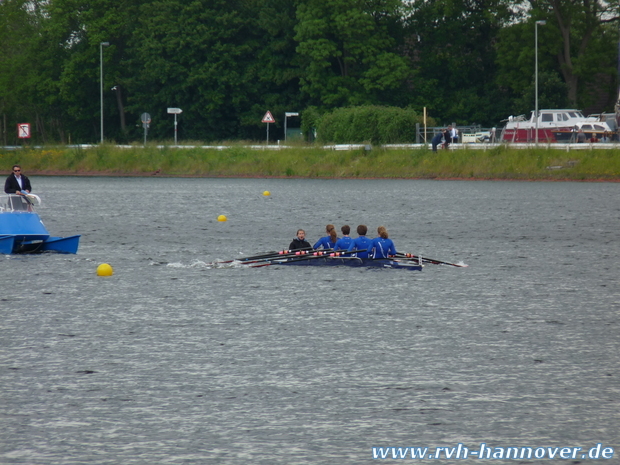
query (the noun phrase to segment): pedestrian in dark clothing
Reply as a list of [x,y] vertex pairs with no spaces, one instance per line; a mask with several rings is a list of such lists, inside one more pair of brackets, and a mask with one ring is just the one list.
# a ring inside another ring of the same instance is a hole
[[446,149],[447,149],[449,145],[452,140],[451,132],[449,128],[444,130],[443,131],[444,141],[443,148]]
[[431,141],[433,153],[437,151],[437,146],[440,145],[443,135],[442,131],[433,137]]

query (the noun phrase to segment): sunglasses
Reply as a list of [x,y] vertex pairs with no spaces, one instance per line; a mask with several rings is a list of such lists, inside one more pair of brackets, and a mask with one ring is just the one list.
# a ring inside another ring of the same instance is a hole
[[12,170],[15,172],[19,172],[22,170],[18,169],[16,170]]

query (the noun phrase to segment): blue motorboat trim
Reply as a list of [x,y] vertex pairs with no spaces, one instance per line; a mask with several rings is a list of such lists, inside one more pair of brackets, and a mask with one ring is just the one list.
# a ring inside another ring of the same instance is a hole
[[40,198],[31,195],[32,199],[27,199],[22,195],[6,194],[8,195],[0,195],[0,253],[5,254],[46,252],[70,253],[75,254],[79,245],[79,235],[67,237],[51,237],[39,216],[33,209],[34,205],[40,204]]
[[275,265],[304,266],[339,266],[362,267],[405,269],[419,271],[423,270],[423,265],[412,261],[386,258],[379,259],[350,257],[321,257],[315,258],[311,257],[306,259],[302,259],[294,258],[286,260],[278,259],[272,260],[268,260],[270,264]]

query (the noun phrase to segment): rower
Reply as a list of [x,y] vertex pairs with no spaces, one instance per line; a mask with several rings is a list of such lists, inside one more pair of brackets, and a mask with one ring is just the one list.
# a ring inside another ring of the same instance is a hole
[[334,247],[334,250],[348,250],[353,243],[353,239],[349,236],[350,232],[350,225],[345,225],[341,227],[341,231],[344,236],[338,239]]
[[316,249],[322,248],[327,249],[334,249],[336,243],[338,239],[336,230],[334,225],[328,224],[326,227],[326,232],[328,235],[320,239],[314,244],[313,248]]
[[370,258],[388,258],[389,256],[393,256],[397,254],[393,241],[389,238],[387,230],[384,226],[380,226],[377,230],[378,234],[378,237],[372,240],[368,248],[368,253]]
[[[370,248],[371,240],[366,237],[368,229],[366,225],[358,225],[357,230],[358,238],[354,239],[348,249],[349,252],[356,250],[366,250]],[[369,252],[365,251],[354,254],[360,258],[368,258],[368,253]]]

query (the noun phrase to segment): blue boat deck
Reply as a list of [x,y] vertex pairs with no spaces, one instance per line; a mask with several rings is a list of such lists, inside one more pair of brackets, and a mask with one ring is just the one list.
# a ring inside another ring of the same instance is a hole
[[44,252],[77,253],[80,235],[65,237],[52,237],[49,233],[38,215],[34,210],[35,206],[40,204],[40,199],[33,195],[28,196],[11,194],[1,194],[0,199],[0,254],[7,254]]

